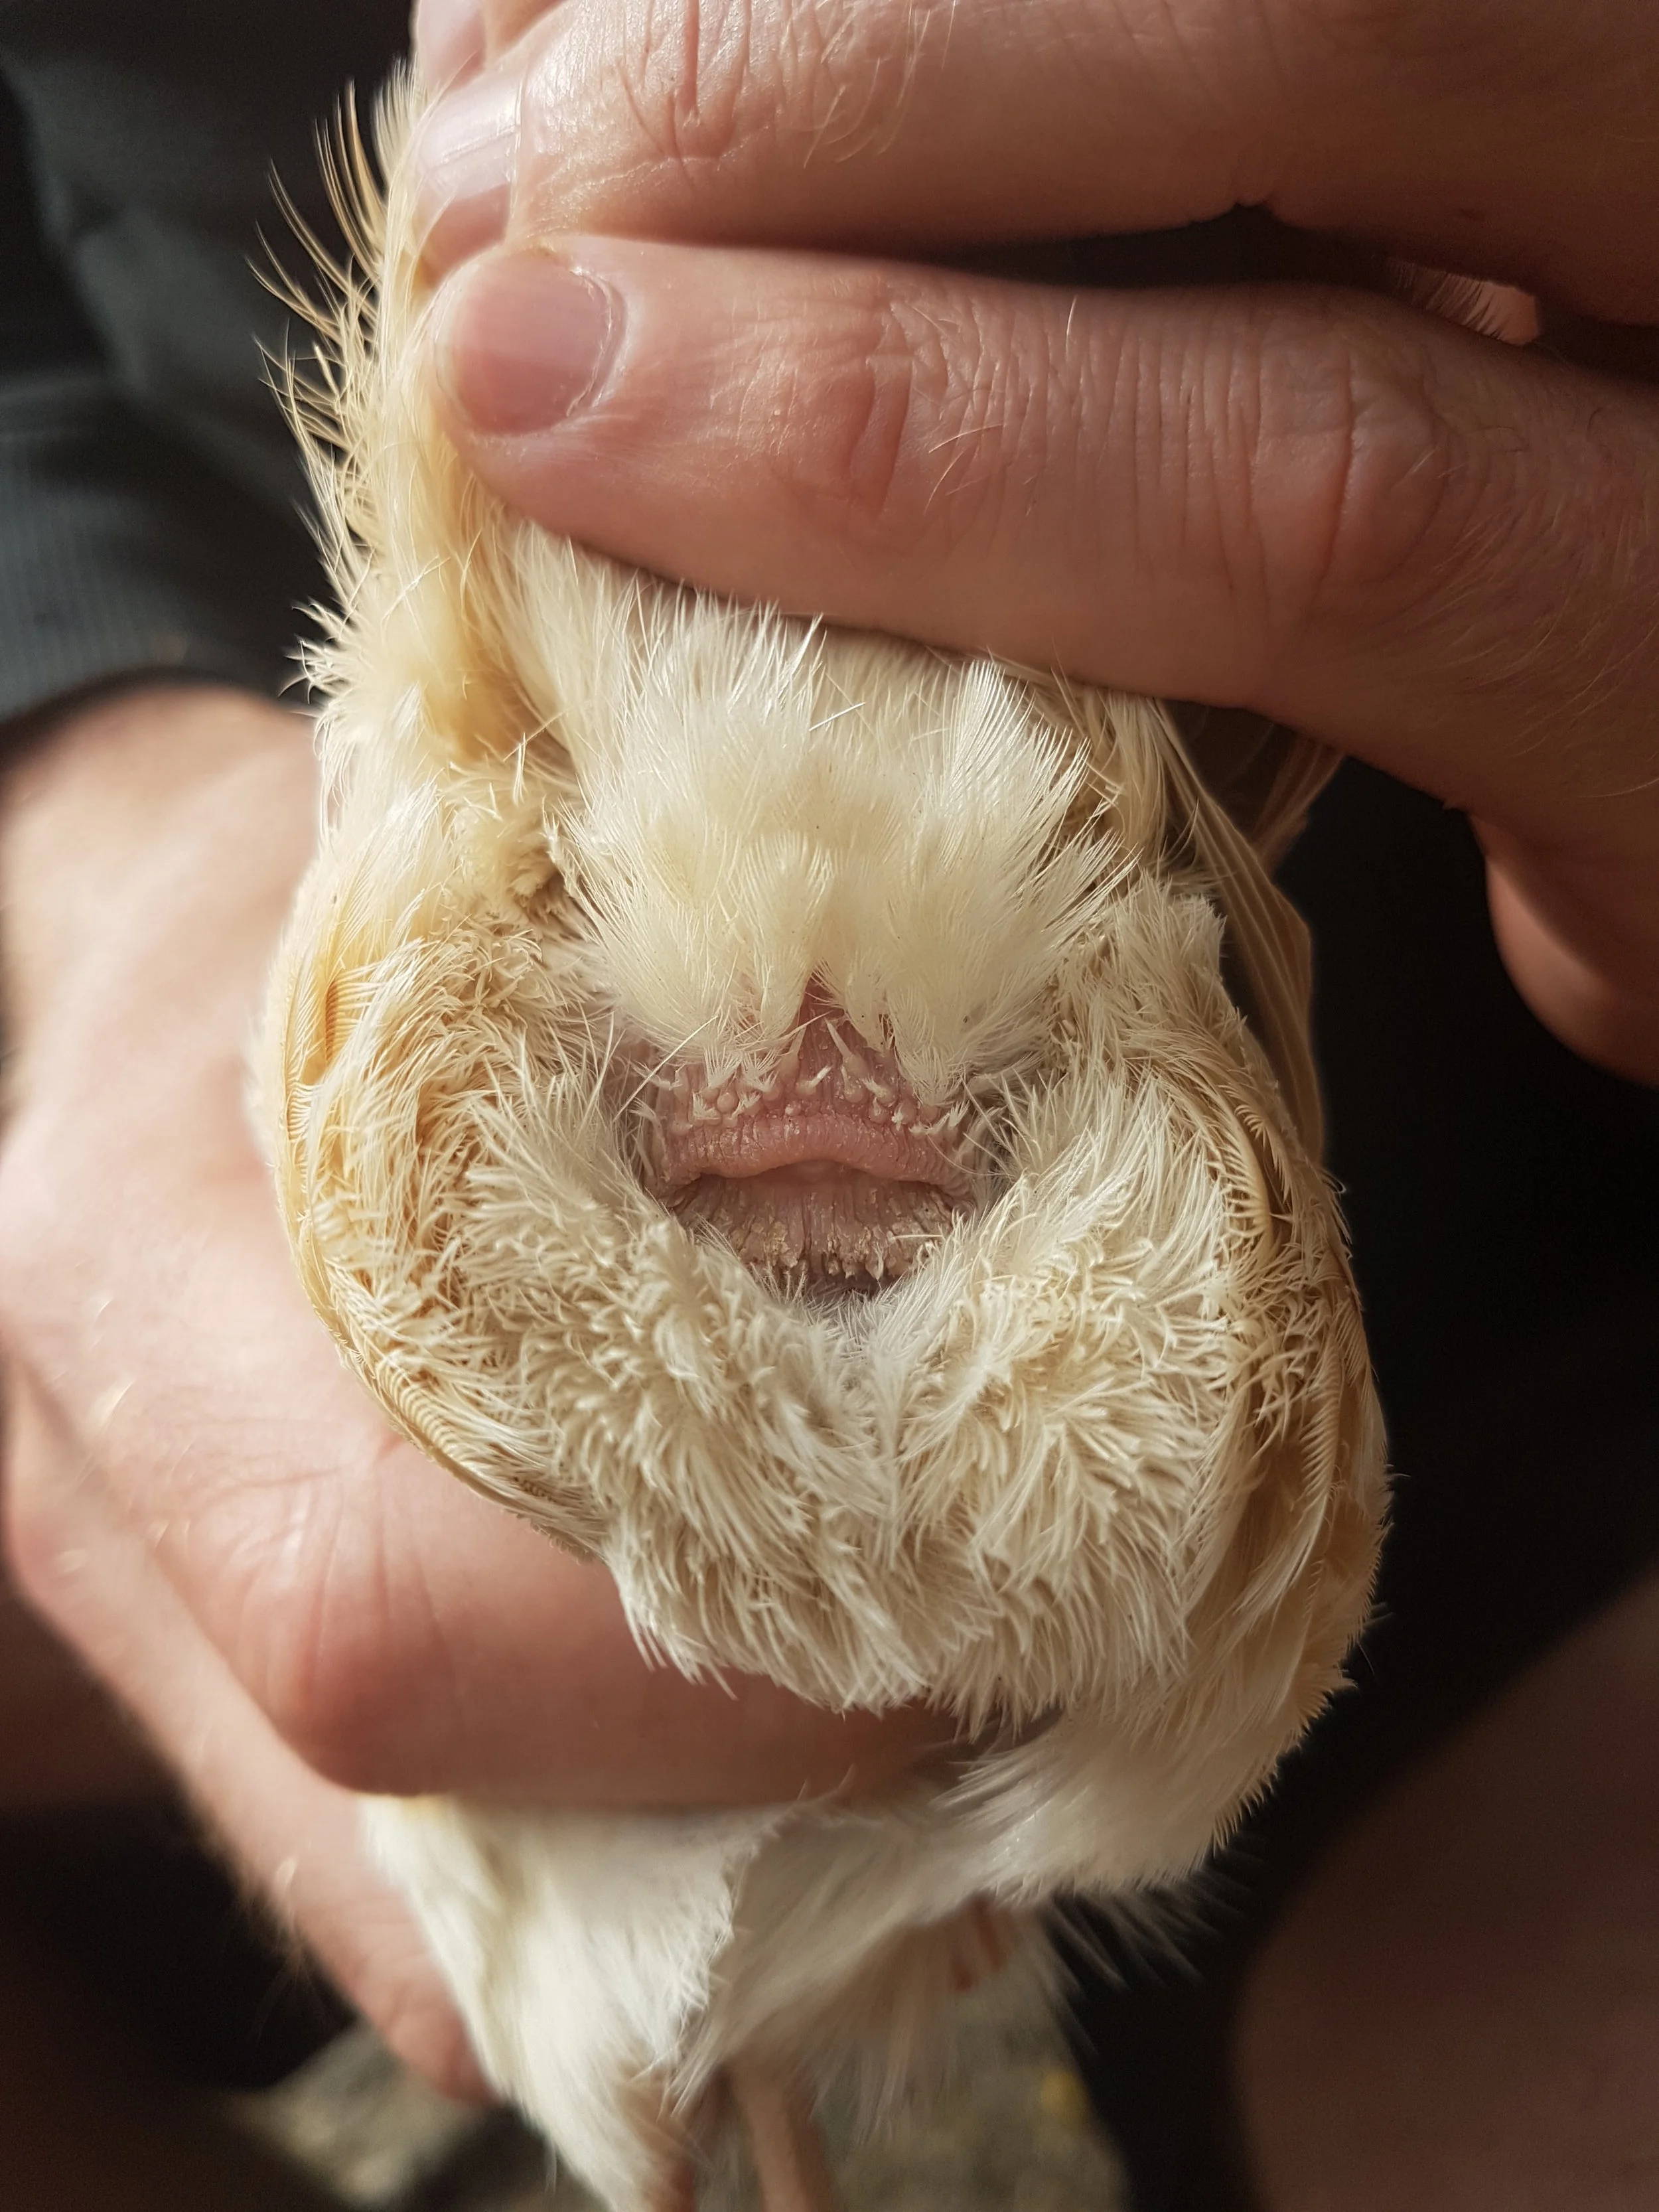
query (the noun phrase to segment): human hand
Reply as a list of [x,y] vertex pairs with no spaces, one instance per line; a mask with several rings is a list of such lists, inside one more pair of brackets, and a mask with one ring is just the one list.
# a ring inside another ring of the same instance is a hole
[[[1659,635],[1650,617],[1659,579],[1659,32],[1642,0],[1608,0],[1588,16],[1534,0],[1321,0],[1317,5],[1098,8],[1084,0],[918,7],[906,0],[763,0],[741,6],[445,0],[420,25],[431,74],[462,79],[422,131],[428,262],[435,276],[506,236],[451,279],[437,316],[445,418],[465,458],[501,495],[551,529],[711,588],[1039,663],[1126,688],[1253,708],[1379,764],[1471,812],[1487,848],[1494,925],[1516,984],[1566,1042],[1620,1072],[1659,1080]],[[1523,289],[1542,301],[1543,342],[1504,346],[1404,300],[1340,284],[1091,292],[874,258],[1190,224],[1243,204],[1353,251],[1355,274],[1374,283],[1389,255]]]
[[142,691],[81,711],[15,777],[1,842],[13,1067],[12,1115],[0,1156],[0,1332],[7,1360],[8,1540],[17,1581],[35,1605],[137,1714],[246,1872],[404,2056],[444,2087],[483,2090],[458,2021],[409,1916],[360,1853],[356,1791],[466,1791],[577,1805],[754,1802],[879,1780],[939,1733],[926,1716],[840,1717],[799,1705],[763,1681],[700,1690],[639,1657],[611,1584],[443,1474],[386,1427],[300,1293],[244,1106],[246,1054],[274,940],[313,842],[317,794],[307,724],[261,702],[202,687]]

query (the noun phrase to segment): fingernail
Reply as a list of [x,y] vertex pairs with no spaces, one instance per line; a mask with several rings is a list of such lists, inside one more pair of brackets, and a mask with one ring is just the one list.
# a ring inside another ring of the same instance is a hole
[[413,45],[425,85],[441,91],[482,64],[484,53],[484,35],[481,0],[416,0],[412,27]]
[[545,252],[526,252],[492,255],[457,277],[439,337],[439,374],[447,392],[477,430],[489,436],[524,435],[550,428],[580,411],[599,390],[616,351],[622,325],[621,302],[612,291]]
[[486,72],[444,95],[428,112],[417,130],[410,156],[415,180],[415,212],[427,267],[438,273],[497,240],[505,230],[509,211],[517,148],[520,79],[515,72]]

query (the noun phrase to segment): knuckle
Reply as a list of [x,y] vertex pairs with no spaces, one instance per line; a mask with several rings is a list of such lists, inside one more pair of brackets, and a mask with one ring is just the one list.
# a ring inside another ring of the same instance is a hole
[[255,1595],[244,1608],[236,1668],[280,1736],[315,1771],[349,1789],[370,1790],[386,1785],[380,1736],[389,1696],[389,1665],[374,1639],[359,1633],[342,1637],[327,1625],[331,1604],[311,1598],[301,1607],[289,1607]]
[[616,51],[604,57],[609,101],[620,102],[623,135],[647,173],[666,171],[678,182],[704,179],[762,151],[800,168],[828,154],[841,159],[881,137],[913,79],[921,44],[940,10],[929,0],[848,7],[843,0],[781,0],[781,4],[757,8],[754,0],[634,0],[616,21]]
[[797,0],[769,12],[764,97],[769,97],[769,127],[792,140],[800,166],[827,157],[842,161],[881,145],[889,138],[930,48],[936,61],[948,36],[952,0]]
[[1347,306],[1319,325],[1257,326],[1237,358],[1220,453],[1244,493],[1228,553],[1236,587],[1256,598],[1275,632],[1333,617],[1372,627],[1393,625],[1439,586],[1484,493],[1480,453],[1442,403],[1431,347]]
[[292,1486],[295,1500],[276,1524],[268,1513],[243,1523],[220,1559],[216,1582],[235,1594],[234,1668],[283,1740],[315,1771],[346,1788],[368,1792],[430,1786],[429,1751],[442,1735],[447,1711],[443,1653],[432,1619],[392,1559],[376,1516],[355,1510],[331,1484]]
[[1315,546],[1322,555],[1314,574],[1325,598],[1385,599],[1413,591],[1425,559],[1441,538],[1457,473],[1457,441],[1421,380],[1413,375],[1373,374],[1371,363],[1358,363],[1342,395],[1345,422],[1329,442],[1312,507]]
[[388,1771],[381,1727],[390,1701],[386,1671],[371,1650],[346,1650],[283,1625],[273,1630],[268,1623],[263,1632],[258,1662],[244,1676],[280,1737],[314,1771],[346,1789],[370,1792],[392,1787],[398,1778]]
[[787,500],[817,526],[890,556],[945,550],[995,522],[1014,475],[1035,477],[1041,471],[1048,425],[1042,364],[1031,359],[1016,318],[993,291],[907,289],[900,295],[878,274],[843,279],[839,298],[813,318],[813,343],[777,348],[779,388],[767,398],[770,466]]
[[621,18],[613,83],[648,161],[679,172],[696,171],[724,161],[740,136],[747,89],[752,85],[752,16],[749,0],[635,0]]

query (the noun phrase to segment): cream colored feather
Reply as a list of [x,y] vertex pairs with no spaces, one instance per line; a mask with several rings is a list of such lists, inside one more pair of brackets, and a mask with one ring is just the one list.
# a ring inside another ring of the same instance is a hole
[[[364,272],[345,283],[327,389],[299,394],[340,603],[319,675],[327,817],[271,984],[264,1078],[280,1198],[305,1285],[354,1366],[404,1431],[447,1468],[613,1573],[642,1644],[687,1673],[744,1668],[836,1708],[928,1698],[956,1715],[977,1748],[878,1802],[648,1818],[505,1813],[447,1801],[372,1808],[379,1850],[422,1918],[489,2070],[618,2212],[669,2203],[683,2166],[713,2156],[732,2079],[810,2094],[850,2067],[874,2123],[948,2063],[951,1988],[1012,1950],[1041,1969],[1040,1911],[1057,1895],[1123,1896],[1194,1869],[1330,1694],[1367,1606],[1384,1497],[1382,1443],[1339,1217],[1322,1170],[1301,928],[1156,703],[713,602],[545,538],[469,480],[434,423],[422,378],[422,289],[399,155],[417,95],[404,93],[383,124],[386,206],[356,179]],[[1283,836],[1318,763],[1293,746],[1254,825],[1262,848]],[[786,1167],[828,1130],[830,1169]]]

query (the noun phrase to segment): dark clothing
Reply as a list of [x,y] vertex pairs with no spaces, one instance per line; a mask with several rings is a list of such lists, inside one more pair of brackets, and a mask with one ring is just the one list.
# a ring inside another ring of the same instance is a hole
[[[1099,2100],[1129,2158],[1139,2212],[1216,2212],[1241,2202],[1229,2156],[1222,2060],[1231,1990],[1276,1901],[1334,1827],[1407,1758],[1530,1656],[1607,1601],[1659,1547],[1659,1298],[1652,1259],[1659,1223],[1659,1157],[1651,1098],[1583,1067],[1540,1032],[1506,984],[1487,934],[1478,859],[1462,822],[1379,776],[1350,768],[1327,795],[1284,872],[1315,927],[1334,1169],[1342,1180],[1401,1486],[1377,1621],[1340,1699],[1213,1876],[1184,1968],[1130,1960],[1121,1988],[1089,1979],[1079,2002]],[[319,228],[326,224],[313,139],[349,80],[372,88],[403,42],[403,0],[0,0],[0,58],[16,104],[0,116],[0,716],[135,672],[196,672],[269,689],[289,674],[297,606],[321,587],[301,519],[301,481],[260,363],[293,338],[253,272],[264,236],[281,245],[272,169]]]
[[321,233],[331,232],[315,140],[350,83],[367,93],[381,81],[407,35],[404,0],[0,0],[0,67],[9,94],[0,110],[0,720],[136,671],[212,676],[270,691],[291,677],[300,609],[322,586],[302,517],[304,486],[265,375],[263,358],[302,339],[256,273],[270,246],[292,269],[304,266],[271,189],[274,173]]

